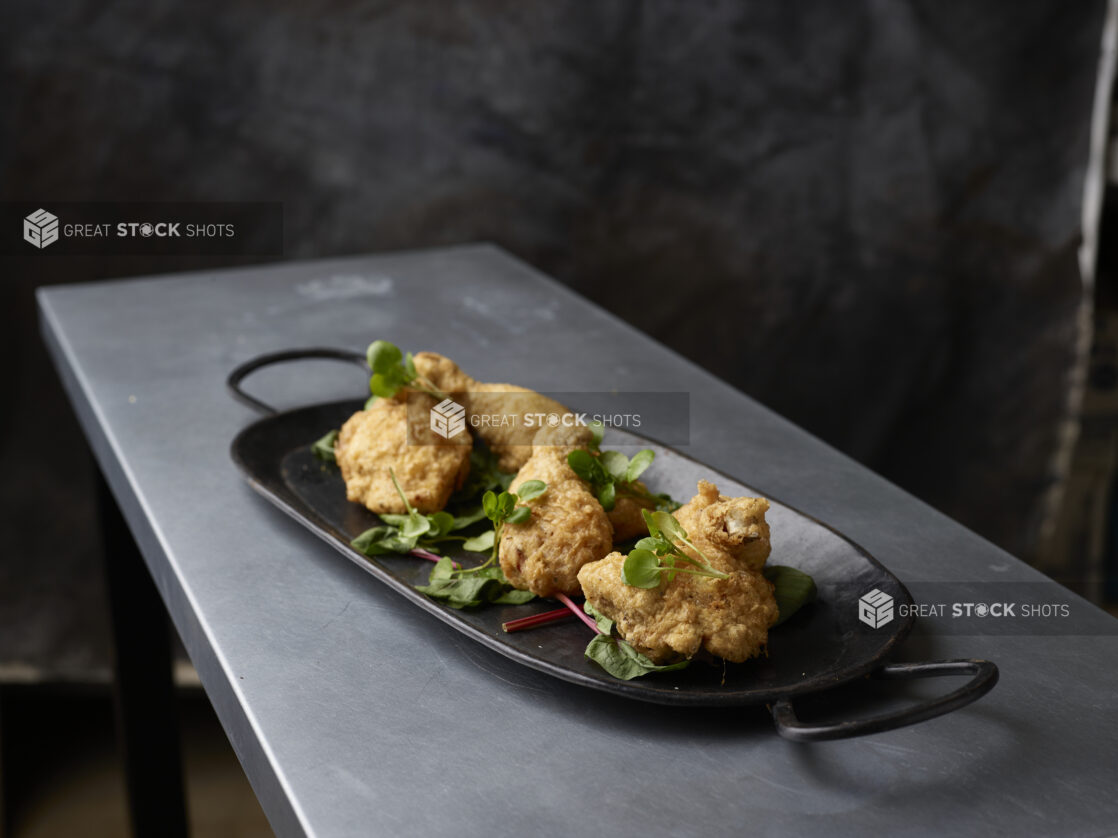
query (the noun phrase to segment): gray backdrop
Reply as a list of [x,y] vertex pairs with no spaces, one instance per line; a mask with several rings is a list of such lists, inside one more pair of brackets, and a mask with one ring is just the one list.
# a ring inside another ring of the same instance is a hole
[[[1010,3],[814,2],[384,2],[115,2],[7,0],[0,29],[0,195],[16,200],[279,200],[285,203],[288,257],[299,258],[487,239],[508,248],[1015,553],[1032,557],[1066,414],[1082,288],[1075,256],[1104,3],[1030,0]],[[51,658],[77,668],[96,657],[98,589],[88,460],[36,339],[31,293],[35,285],[237,262],[229,259],[77,258],[53,261],[33,253],[9,259],[2,287],[10,399],[3,415],[1,486],[5,551],[0,557],[0,659]],[[70,603],[64,611],[43,605],[59,595]]]

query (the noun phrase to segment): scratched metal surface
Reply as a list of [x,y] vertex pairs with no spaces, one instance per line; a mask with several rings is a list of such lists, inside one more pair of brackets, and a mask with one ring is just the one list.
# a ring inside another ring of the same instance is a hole
[[[1039,574],[692,365],[494,248],[481,246],[52,289],[40,293],[44,332],[75,407],[129,519],[191,657],[275,829],[280,835],[559,835],[589,823],[602,834],[933,834],[1098,835],[1118,823],[1118,768],[1111,756],[1118,727],[1118,638],[1082,637],[912,637],[904,651],[908,658],[976,656],[998,661],[1002,682],[983,701],[935,721],[862,740],[806,746],[779,740],[764,710],[682,713],[596,693],[534,673],[467,640],[336,556],[330,548],[253,494],[227,456],[229,439],[254,416],[225,395],[222,380],[232,366],[258,353],[299,345],[362,346],[373,336],[449,354],[477,374],[550,390],[685,389],[692,394],[692,443],[680,449],[833,525],[870,550],[905,582],[955,582],[961,598],[978,582],[1043,579]],[[347,397],[364,386],[359,371],[309,363],[262,374],[250,381],[252,391],[284,407]],[[1076,619],[1083,632],[1109,630],[1112,618],[1084,604]]]

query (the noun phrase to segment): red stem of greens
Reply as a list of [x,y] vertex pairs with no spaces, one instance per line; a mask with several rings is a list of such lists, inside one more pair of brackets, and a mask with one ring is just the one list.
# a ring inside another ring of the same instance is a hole
[[588,615],[565,594],[559,593],[555,597],[569,610],[573,613],[597,634],[600,632],[595,621]]
[[567,608],[561,608],[551,611],[545,612],[503,623],[502,628],[508,633],[534,628],[564,619],[568,619],[571,615]]
[[[415,548],[409,551],[409,555],[410,555],[434,562],[440,561],[443,557],[421,548]],[[452,562],[452,566],[456,569],[460,569],[461,566],[456,562]]]

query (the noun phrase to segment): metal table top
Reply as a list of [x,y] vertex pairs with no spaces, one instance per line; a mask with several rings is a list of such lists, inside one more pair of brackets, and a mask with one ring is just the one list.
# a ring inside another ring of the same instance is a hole
[[[383,587],[253,493],[228,457],[230,439],[256,416],[223,389],[227,371],[250,356],[290,347],[328,345],[361,349],[374,337],[450,355],[475,375],[550,390],[686,390],[692,394],[691,444],[680,449],[831,524],[870,550],[905,582],[955,582],[959,590],[990,581],[1044,581],[1039,574],[695,366],[493,246],[480,245],[45,289],[39,293],[43,332],[85,430],[216,711],[275,830],[282,835],[556,835],[573,830],[622,835],[1110,834],[1118,825],[1118,762],[1113,758],[1118,722],[1118,640],[1104,611],[1076,607],[1084,636],[913,636],[905,649],[910,658],[986,657],[999,663],[1002,682],[978,703],[936,720],[864,739],[805,745],[781,740],[763,708],[697,713],[634,703],[550,679],[477,646]],[[310,362],[257,373],[245,386],[282,407],[360,395],[366,383],[354,367]]]

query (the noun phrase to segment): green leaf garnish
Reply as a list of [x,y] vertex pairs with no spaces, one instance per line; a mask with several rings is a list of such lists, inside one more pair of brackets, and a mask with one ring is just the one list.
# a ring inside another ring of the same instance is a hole
[[[382,513],[379,517],[383,523],[364,532],[351,542],[352,546],[369,556],[397,553],[404,554],[418,547],[439,553],[439,545],[446,542],[461,541],[466,549],[471,549],[470,544],[479,538],[486,539],[486,534],[472,538],[456,533],[487,517],[481,505],[464,509],[460,515],[456,516],[444,510],[427,515],[421,514],[411,505],[399,484],[394,471],[390,469],[390,477],[405,507],[405,513]],[[492,545],[487,542],[483,550],[489,550]]]
[[444,559],[436,563],[429,576],[427,585],[415,587],[429,597],[457,609],[474,608],[487,604],[521,604],[531,601],[535,596],[529,591],[517,590],[510,585],[499,566],[487,566],[474,569],[470,572],[453,569],[449,559]]
[[616,483],[610,482],[603,485],[597,492],[597,499],[606,512],[612,511],[616,502]]
[[615,626],[614,621],[596,611],[587,601],[583,607],[584,611],[594,619],[601,634],[596,635],[587,646],[584,655],[597,663],[610,674],[622,680],[628,680],[655,672],[680,670],[688,666],[691,661],[685,660],[665,665],[657,665],[623,639],[613,634]]
[[[497,558],[501,535],[506,524],[522,524],[531,519],[531,509],[526,506],[517,506],[518,502],[536,499],[546,492],[547,486],[543,481],[530,480],[524,482],[515,493],[506,490],[499,493],[491,490],[485,492],[481,501],[481,507],[485,515],[493,524],[493,530],[469,540],[464,546],[468,549],[478,551],[488,548],[492,551],[489,559],[481,568],[489,567]],[[479,568],[464,571],[464,573],[476,572]]]
[[527,480],[518,487],[516,494],[521,502],[525,502],[533,500],[539,497],[546,491],[547,487],[543,481],[537,480]]
[[475,508],[452,517],[452,525],[450,529],[454,531],[460,530],[486,518],[485,513],[479,503]]
[[366,359],[369,367],[372,372],[380,374],[387,374],[400,364],[402,357],[401,351],[394,345],[387,341],[381,340],[375,340],[368,346]]
[[433,581],[451,578],[454,568],[454,563],[448,558],[444,557],[438,561],[432,569],[429,575],[429,581]]
[[815,582],[811,576],[797,569],[786,566],[775,565],[763,567],[761,574],[774,585],[774,597],[778,605],[779,615],[774,627],[786,622],[805,605],[815,600],[817,593]]
[[487,552],[493,549],[495,537],[495,532],[492,528],[481,534],[465,540],[462,545],[464,549],[473,552]]
[[[646,522],[650,517],[657,532],[667,541],[677,540],[687,541],[686,533],[673,515],[665,511],[658,511],[652,512],[644,511]],[[653,526],[649,525],[650,534],[653,534]]]
[[480,497],[487,490],[506,490],[516,475],[501,472],[497,465],[498,459],[480,440],[476,440],[470,454],[470,470],[465,485],[452,497],[452,502],[470,501]]
[[[514,476],[501,473],[496,467],[496,458],[480,444],[471,453],[471,481],[452,496],[450,506],[457,514],[444,510],[427,515],[420,514],[409,501],[392,469],[389,475],[405,509],[405,513],[384,513],[379,516],[383,523],[363,532],[350,543],[365,555],[405,554],[417,548],[438,554],[441,543],[460,542],[464,550],[490,553],[488,560],[479,567],[458,570],[449,558],[443,557],[433,567],[427,585],[417,587],[422,593],[456,608],[470,608],[488,604],[515,605],[531,601],[536,595],[512,587],[495,561],[501,528],[507,524],[523,523],[531,518],[531,508],[518,505],[518,501],[539,498],[548,488],[542,481],[526,481],[521,487],[521,496],[505,490]],[[400,360],[389,347],[370,351],[369,360],[382,368]],[[460,532],[488,518],[495,526],[471,537]],[[409,354],[401,364],[405,370],[415,368]]]
[[535,594],[527,590],[522,590],[514,588],[510,585],[509,589],[496,598],[491,600],[494,604],[512,604],[510,605],[523,604],[529,602],[535,598]]
[[397,528],[390,526],[377,526],[365,531],[355,538],[351,543],[354,548],[368,556],[372,556],[388,554],[405,554],[417,546],[416,539],[406,538],[400,534]]
[[429,533],[431,537],[440,537],[448,534],[455,529],[455,517],[449,513],[444,511],[440,511],[427,516],[430,526]]
[[[598,459],[608,474],[615,480],[624,480],[628,468],[630,463],[629,458],[619,451],[610,450],[602,452]],[[648,451],[650,455],[653,453]]]
[[614,625],[614,620],[601,614],[591,605],[589,601],[585,601],[583,607],[584,612],[594,619],[600,632],[607,635],[612,632]]
[[517,604],[530,601],[535,596],[529,591],[517,590],[509,584],[500,567],[496,564],[501,536],[505,526],[524,523],[531,518],[531,508],[517,505],[519,501],[538,498],[546,492],[547,486],[543,481],[533,480],[520,485],[520,493],[486,491],[481,498],[480,513],[492,522],[492,528],[482,533],[463,540],[462,548],[472,552],[490,552],[489,558],[482,564],[472,568],[451,571],[450,576],[436,579],[433,575],[427,586],[418,586],[417,590],[457,608],[476,607],[484,603]]
[[640,588],[651,589],[659,586],[661,579],[661,566],[659,557],[652,551],[645,549],[634,549],[627,555],[622,568],[622,581],[627,585]]
[[523,523],[530,519],[531,515],[531,510],[527,507],[518,507],[505,519],[506,523],[515,524]]
[[639,478],[642,473],[651,465],[654,459],[654,452],[649,449],[644,449],[637,452],[630,461],[623,476],[624,482],[631,483]]
[[[721,579],[729,578],[729,574],[717,570],[711,566],[709,558],[690,540],[686,532],[673,515],[663,510],[652,511],[645,509],[642,513],[650,535],[642,538],[628,554],[622,566],[621,577],[625,584],[635,587],[650,589],[658,586],[662,578],[670,584],[678,573]],[[684,552],[679,544],[691,548],[701,559],[696,559]]]
[[409,386],[426,393],[440,400],[448,398],[447,394],[438,389],[431,381],[417,373],[412,354],[403,355],[398,347],[385,340],[377,340],[368,345],[366,357],[367,363],[371,372],[369,388],[373,396],[366,404],[367,410],[376,398],[392,398],[402,387]]
[[584,449],[575,449],[569,453],[567,458],[568,464],[578,477],[591,484],[603,482],[608,478],[608,474],[597,458]]
[[685,660],[665,665],[657,665],[623,639],[604,634],[598,634],[590,641],[584,653],[585,657],[598,663],[607,673],[621,680],[631,680],[651,673],[680,670],[688,666],[691,661]]
[[390,377],[379,373],[371,376],[370,381],[370,392],[375,396],[383,398],[390,398],[395,395],[398,390],[408,382],[405,380],[398,380],[394,377]]
[[389,467],[389,474],[395,489],[406,509],[407,519],[400,527],[400,532],[404,537],[417,539],[431,530],[431,522],[428,517],[419,513],[410,503],[400,486],[393,469]]
[[665,494],[652,494],[634,482],[653,462],[655,455],[651,448],[638,451],[631,460],[619,451],[609,450],[595,456],[587,450],[576,449],[567,456],[568,464],[578,477],[589,484],[593,493],[607,512],[614,508],[618,496],[625,495],[636,498],[658,510],[673,511],[679,508],[679,504]]
[[405,522],[400,528],[400,533],[406,538],[412,538],[417,539],[427,533],[431,530],[431,524],[428,518],[422,515],[417,514],[414,516],[409,516]]
[[327,462],[336,463],[335,450],[335,444],[340,431],[332,430],[312,444],[311,449],[312,453],[320,459]]

